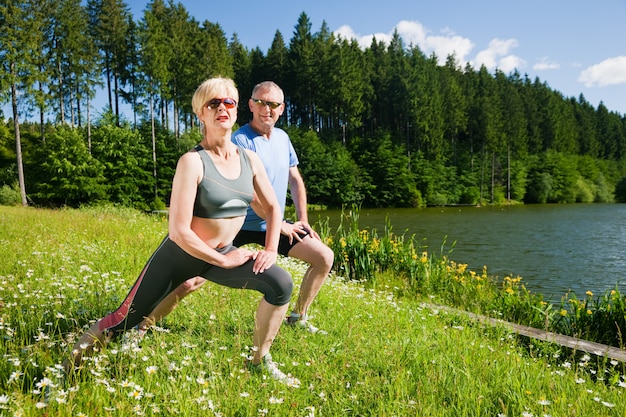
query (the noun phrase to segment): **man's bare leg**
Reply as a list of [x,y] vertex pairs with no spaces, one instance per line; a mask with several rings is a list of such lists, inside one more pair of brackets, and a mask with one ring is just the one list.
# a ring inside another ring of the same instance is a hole
[[321,241],[310,236],[307,236],[300,242],[293,246],[288,255],[306,262],[310,265],[303,277],[299,292],[298,298],[294,307],[293,312],[300,315],[300,317],[306,317],[309,308],[319,292],[332,267],[334,260],[334,254],[332,250]]
[[162,300],[143,321],[138,324],[138,331],[143,335],[152,326],[161,320],[173,311],[181,300],[188,295],[200,288],[206,281],[206,279],[199,277],[195,277],[189,279],[180,285]]

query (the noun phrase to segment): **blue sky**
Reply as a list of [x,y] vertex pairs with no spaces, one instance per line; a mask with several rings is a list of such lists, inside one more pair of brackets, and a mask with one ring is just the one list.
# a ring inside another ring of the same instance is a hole
[[[265,53],[270,46],[276,30],[280,30],[287,44],[292,37],[298,18],[303,11],[307,14],[312,24],[312,33],[318,32],[324,20],[331,31],[346,38],[355,38],[364,46],[368,46],[374,34],[378,40],[387,40],[396,28],[407,44],[417,44],[427,54],[434,52],[442,61],[453,51],[462,64],[470,62],[475,69],[484,64],[491,70],[498,68],[507,74],[515,68],[533,78],[537,77],[567,97],[583,95],[595,107],[602,101],[610,110],[626,115],[626,0],[528,0],[521,2],[486,0],[359,0],[355,1],[339,0],[291,0],[224,2],[214,2],[206,0],[179,0],[195,20],[219,23],[229,40],[235,32],[243,45],[250,49],[258,46]],[[140,20],[148,2],[144,0],[127,0],[135,19]]]

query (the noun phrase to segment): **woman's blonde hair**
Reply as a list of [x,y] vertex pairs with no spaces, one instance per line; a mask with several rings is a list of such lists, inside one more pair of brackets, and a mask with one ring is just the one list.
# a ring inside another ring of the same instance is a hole
[[195,114],[198,115],[202,112],[202,107],[210,100],[214,98],[233,98],[238,104],[239,100],[238,91],[233,80],[229,78],[219,77],[215,77],[206,80],[198,86],[192,98],[192,107]]

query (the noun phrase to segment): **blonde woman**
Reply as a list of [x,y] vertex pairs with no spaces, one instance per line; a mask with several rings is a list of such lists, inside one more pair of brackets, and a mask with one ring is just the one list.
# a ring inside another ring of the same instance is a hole
[[[271,359],[270,348],[287,311],[293,288],[292,278],[286,271],[275,265],[282,218],[282,210],[275,196],[262,163],[255,153],[236,146],[231,140],[231,132],[237,117],[238,92],[233,81],[226,78],[212,78],[202,83],[197,89],[192,99],[193,109],[203,127],[203,140],[192,150],[182,155],[178,162],[173,181],[170,205],[168,234],[150,258],[127,296],[118,309],[100,320],[81,336],[72,353],[73,365],[79,365],[83,354],[93,346],[136,326],[146,318],[156,319],[149,314],[162,300],[182,283],[191,278],[199,277],[227,287],[257,290],[264,295],[257,307],[253,340],[255,348],[250,361],[250,369],[267,372],[272,377],[289,385],[298,385],[299,381],[284,374]],[[263,214],[268,222],[268,230],[264,248],[257,251],[237,248],[232,245],[233,240],[243,225],[247,209],[256,197],[255,207],[263,207]],[[67,362],[66,369],[71,368],[71,361]]]

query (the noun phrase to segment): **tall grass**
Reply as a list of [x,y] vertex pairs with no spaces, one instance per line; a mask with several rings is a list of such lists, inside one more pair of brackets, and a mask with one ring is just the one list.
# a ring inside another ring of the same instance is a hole
[[[91,322],[114,308],[125,295],[145,261],[167,230],[165,219],[119,209],[46,210],[0,207],[0,305],[0,416],[390,416],[620,416],[626,408],[626,379],[618,364],[583,356],[575,361],[554,347],[548,357],[543,346],[521,342],[503,329],[482,327],[462,316],[428,308],[413,294],[401,287],[402,279],[392,283],[395,275],[383,273],[368,282],[346,279],[337,274],[330,277],[312,307],[313,320],[324,332],[313,334],[289,328],[282,328],[272,350],[283,369],[302,380],[302,388],[293,389],[245,370],[244,358],[250,351],[254,312],[260,295],[208,284],[187,299],[139,344],[131,338],[113,343],[89,357],[78,374],[63,386],[58,386],[59,367],[78,333]],[[278,262],[292,273],[298,285],[306,265],[283,257]],[[424,271],[437,274],[447,271],[451,264],[428,255]],[[53,387],[49,401],[44,401],[45,386]],[[422,279],[437,287],[435,277]],[[417,249],[415,261],[422,262],[422,253]],[[426,289],[420,295],[430,297]]]

